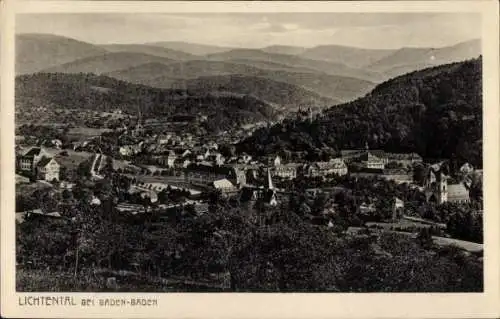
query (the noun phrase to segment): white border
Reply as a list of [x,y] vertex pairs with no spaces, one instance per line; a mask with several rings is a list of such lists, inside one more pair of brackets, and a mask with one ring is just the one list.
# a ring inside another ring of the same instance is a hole
[[[1,148],[0,193],[2,274],[1,297],[1,309],[3,317],[96,318],[122,317],[139,318],[306,318],[311,317],[370,318],[499,318],[499,232],[500,221],[498,213],[499,183],[499,137],[498,133],[499,107],[499,34],[498,1],[402,1],[356,2],[352,1],[336,2],[182,2],[82,1],[27,1],[3,0],[1,14],[2,32],[1,59]],[[206,294],[193,293],[185,294],[93,294],[81,293],[48,295],[71,295],[78,299],[97,296],[149,296],[158,297],[158,307],[148,308],[130,308],[124,307],[108,308],[18,307],[18,296],[43,294],[15,293],[15,275],[14,244],[15,240],[14,195],[15,184],[13,147],[14,143],[14,13],[101,12],[139,13],[224,12],[477,12],[483,15],[483,50],[484,142],[485,254],[485,292],[470,294],[326,294],[322,293],[306,294],[242,294],[234,293]]]

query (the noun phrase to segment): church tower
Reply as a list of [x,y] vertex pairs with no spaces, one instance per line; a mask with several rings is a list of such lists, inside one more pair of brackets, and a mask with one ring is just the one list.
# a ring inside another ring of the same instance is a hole
[[144,132],[143,122],[141,110],[139,104],[138,107],[138,117],[135,129],[133,130],[132,135],[135,137],[143,136]]
[[272,190],[274,190],[274,186],[273,185],[271,173],[269,167],[267,170],[267,181],[266,185],[267,189]]

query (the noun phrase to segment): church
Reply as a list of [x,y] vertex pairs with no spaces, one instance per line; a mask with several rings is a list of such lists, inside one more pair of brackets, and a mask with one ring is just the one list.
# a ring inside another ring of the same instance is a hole
[[261,202],[272,206],[276,206],[278,204],[277,193],[272,181],[272,177],[269,168],[267,171],[267,176],[266,185],[259,187],[244,187],[241,192],[240,201],[243,202],[247,202],[252,203]]
[[464,183],[460,183],[448,184],[449,176],[449,170],[446,164],[442,163],[431,165],[426,173],[426,177],[425,181],[424,190],[427,202],[439,204],[442,204],[446,202],[457,203],[466,203],[470,202],[469,190]]

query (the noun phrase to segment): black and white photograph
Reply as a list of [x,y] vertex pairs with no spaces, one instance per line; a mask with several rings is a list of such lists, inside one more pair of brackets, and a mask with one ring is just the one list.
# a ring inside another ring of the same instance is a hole
[[[2,122],[11,93],[13,132],[5,134],[8,124],[2,124],[2,282],[11,284],[17,307],[41,306],[50,315],[47,305],[77,306],[72,296],[125,296],[133,292],[142,298],[88,301],[87,314],[96,314],[97,306],[157,308],[155,316],[173,314],[159,299],[175,295],[221,297],[220,304],[234,311],[230,296],[306,296],[377,295],[404,293],[438,293],[436,300],[450,292],[478,301],[475,312],[490,315],[491,303],[474,298],[498,293],[498,274],[488,277],[498,266],[498,256],[492,254],[499,227],[485,222],[497,214],[498,180],[498,149],[497,122],[486,112],[498,107],[498,92],[485,90],[498,83],[498,48],[487,52],[485,10],[405,10],[401,3],[392,10],[350,9],[314,10],[279,2],[267,11],[262,3],[213,2],[213,6],[224,10],[204,10],[186,2],[156,10],[122,10],[126,2],[114,1],[90,11],[91,3],[82,10],[20,10],[12,16],[10,33],[2,29]],[[12,200],[12,211],[6,211],[6,200]],[[7,149],[8,135],[14,140]],[[13,44],[11,52],[4,45]]]
[[17,14],[15,24],[15,147],[16,291],[25,292],[483,292],[483,132],[481,15],[476,13],[273,13],[49,13]]

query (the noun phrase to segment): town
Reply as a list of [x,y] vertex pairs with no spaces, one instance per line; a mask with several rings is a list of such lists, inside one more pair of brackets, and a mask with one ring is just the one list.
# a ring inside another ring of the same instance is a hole
[[[113,210],[123,219],[146,222],[152,218],[160,223],[166,223],[180,215],[201,216],[212,213],[214,193],[219,202],[227,202],[253,216],[257,227],[265,227],[269,222],[269,211],[287,210],[290,205],[297,207],[304,217],[304,221],[326,231],[339,232],[347,236],[364,236],[368,233],[397,233],[411,236],[428,236],[429,240],[440,246],[455,245],[468,254],[481,253],[483,248],[477,231],[464,232],[442,210],[460,207],[471,218],[478,220],[482,217],[481,193],[477,186],[482,177],[482,171],[465,162],[452,174],[446,160],[428,164],[416,153],[390,153],[370,148],[366,142],[365,148],[342,150],[335,156],[323,161],[292,161],[289,154],[270,154],[264,157],[254,157],[245,153],[238,154],[234,144],[225,144],[217,137],[197,136],[193,134],[160,131],[154,126],[139,122],[130,129],[126,127],[109,130],[98,136],[86,137],[71,141],[49,140],[25,134],[16,136],[16,220],[21,223],[27,219],[51,220],[74,220],[77,202],[82,201],[93,207],[103,206],[103,210]],[[351,199],[351,211],[345,211],[346,198]],[[117,144],[106,142],[110,135],[116,136]],[[55,130],[69,131],[63,127]]]

